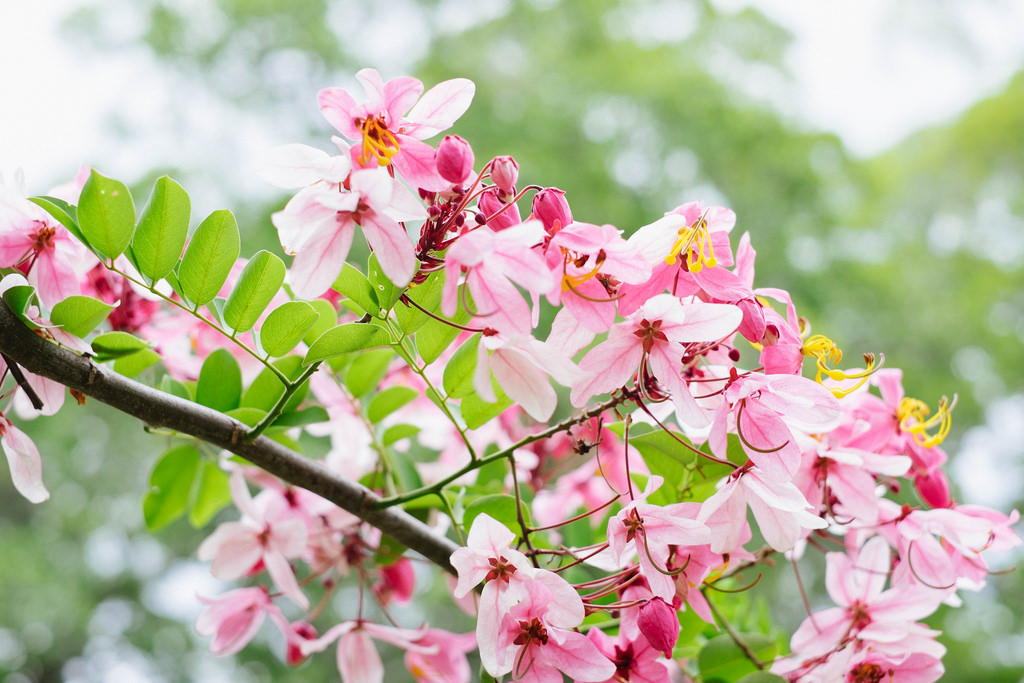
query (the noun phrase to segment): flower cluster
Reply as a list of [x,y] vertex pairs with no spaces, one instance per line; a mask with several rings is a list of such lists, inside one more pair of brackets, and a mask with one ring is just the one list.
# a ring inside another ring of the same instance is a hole
[[[412,599],[420,574],[381,532],[326,500],[251,468],[228,462],[231,497],[242,518],[220,524],[198,549],[221,579],[269,579],[210,600],[196,627],[218,655],[238,652],[268,615],[284,636],[290,665],[336,643],[338,668],[345,681],[384,680],[373,638],[404,649],[409,672],[419,681],[469,681],[467,652],[476,649],[486,672],[518,681],[666,681],[694,665],[677,656],[681,614],[691,611],[712,630],[724,627],[752,663],[790,681],[934,681],[941,675],[943,647],[919,620],[983,584],[989,572],[984,552],[1017,546],[1017,515],[956,503],[942,469],[953,401],[942,400],[935,410],[903,394],[901,374],[869,353],[862,367],[839,368],[843,355],[834,341],[811,332],[787,291],[754,286],[755,253],[747,233],[733,243],[736,215],[727,208],[689,202],[632,231],[576,220],[564,191],[520,182],[517,160],[503,155],[478,166],[469,142],[449,134],[434,148],[424,141],[450,128],[471,104],[473,83],[457,78],[427,90],[412,77],[386,81],[370,68],[359,73],[365,99],[335,87],[319,93],[320,109],[339,134],[334,155],[301,144],[267,152],[258,167],[268,182],[298,191],[272,219],[285,252],[295,256],[285,281],[290,299],[325,305],[344,334],[385,340],[317,355],[333,332],[305,339],[306,361],[332,359],[309,380],[306,416],[278,426],[277,438],[298,446],[297,429],[330,442],[323,466],[380,492],[383,506],[413,505],[466,542],[450,559],[458,578],[451,595],[477,619],[475,633],[458,634],[420,624],[393,626],[392,605]],[[86,262],[79,246],[47,211],[5,189],[0,206],[0,264],[28,277],[5,284],[34,286],[44,310],[31,310],[40,330],[62,333],[40,315],[72,294],[110,303],[109,328],[147,339],[175,380],[200,380],[202,358],[229,337],[248,383],[258,371],[288,374],[265,353],[270,317],[252,321],[259,337],[222,333],[194,307],[162,308],[128,261]],[[826,553],[828,593],[838,606],[811,614],[792,637],[791,652],[764,663],[753,656],[715,608],[708,594],[780,552],[795,560],[818,549]],[[39,455],[23,433],[0,414],[0,433],[16,487],[33,502],[45,499]],[[32,390],[50,412],[64,394],[29,374],[14,391]],[[366,276],[346,261],[357,232],[373,252]],[[229,303],[249,267],[240,262],[221,290]],[[358,584],[357,605],[338,596],[348,581]],[[344,613],[343,621],[325,625],[331,603]],[[182,302],[178,288],[163,301]]]

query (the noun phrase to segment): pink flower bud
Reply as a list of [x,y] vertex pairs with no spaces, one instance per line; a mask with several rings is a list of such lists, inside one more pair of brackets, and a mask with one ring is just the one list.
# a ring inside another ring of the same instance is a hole
[[637,621],[638,628],[654,649],[663,652],[668,659],[672,659],[672,651],[678,639],[680,628],[676,610],[662,599],[656,597],[640,606]]
[[916,489],[924,502],[933,508],[949,508],[952,504],[948,481],[943,471],[937,469],[928,474],[916,477],[914,481]]
[[534,218],[541,220],[546,230],[552,234],[573,222],[571,211],[567,202],[564,197],[565,192],[556,188],[545,188],[535,195],[532,208]]
[[406,603],[411,599],[415,585],[415,574],[411,562],[403,557],[394,563],[381,568],[381,580],[375,587],[375,591],[381,600],[385,604],[392,599],[400,603]]
[[454,184],[462,183],[472,173],[474,161],[474,154],[468,142],[456,135],[447,135],[438,146],[436,161],[438,173],[446,180]]
[[490,174],[493,181],[501,190],[509,194],[514,194],[519,170],[518,163],[510,156],[499,156],[492,161]]
[[521,219],[517,205],[508,206],[498,198],[498,193],[493,187],[482,193],[478,200],[478,207],[487,219],[487,224],[493,231],[499,231],[520,223]]
[[308,622],[304,621],[298,621],[290,624],[291,633],[286,634],[287,639],[286,650],[286,661],[291,666],[297,666],[303,662],[308,656],[302,649],[302,644],[307,641],[316,639],[318,634],[316,628]]

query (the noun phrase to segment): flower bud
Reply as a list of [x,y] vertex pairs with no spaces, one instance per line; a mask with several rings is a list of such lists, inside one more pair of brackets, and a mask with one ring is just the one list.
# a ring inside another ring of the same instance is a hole
[[564,196],[565,192],[556,188],[545,188],[535,195],[532,208],[534,218],[541,220],[546,230],[552,234],[573,222],[571,211]]
[[456,135],[447,135],[438,146],[436,157],[436,164],[438,172],[445,180],[454,184],[462,183],[472,173],[474,161],[474,154],[468,142]]
[[490,174],[493,181],[502,191],[511,194],[515,194],[515,185],[518,179],[518,174],[519,170],[518,163],[510,156],[499,156],[492,161]]
[[478,208],[486,217],[486,223],[493,231],[499,231],[520,223],[521,219],[517,205],[506,205],[498,196],[498,191],[491,187],[482,193],[478,200]]
[[952,504],[948,481],[943,471],[937,469],[928,474],[916,477],[914,481],[915,487],[924,502],[932,508],[949,508]]
[[392,600],[402,603],[407,603],[411,599],[415,585],[415,575],[412,564],[408,559],[403,557],[392,564],[380,568],[381,580],[375,587],[375,591],[383,604],[386,604]]
[[640,606],[637,621],[638,628],[654,649],[663,652],[667,659],[672,659],[672,651],[678,639],[680,626],[676,610],[662,599],[655,597]]

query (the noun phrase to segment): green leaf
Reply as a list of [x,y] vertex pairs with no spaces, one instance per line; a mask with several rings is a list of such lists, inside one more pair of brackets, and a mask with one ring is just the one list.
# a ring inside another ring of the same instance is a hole
[[[417,285],[412,285],[405,293],[406,297],[414,301],[422,308],[435,314],[439,313],[445,277],[445,270],[439,270],[429,275],[425,281]],[[405,304],[395,306],[394,311],[403,331],[407,334],[412,334],[433,318],[414,306]]]
[[92,340],[91,346],[97,357],[98,362],[124,357],[149,348],[149,343],[126,332],[120,331],[113,331],[99,335]]
[[225,412],[226,415],[236,420],[249,427],[253,427],[257,424],[267,415],[267,411],[256,408],[243,406]]
[[160,390],[186,400],[193,401],[194,397],[191,391],[187,385],[179,381],[174,379],[168,375],[164,375],[160,384]]
[[396,355],[392,349],[388,348],[369,351],[359,354],[345,372],[344,379],[346,386],[355,398],[359,398],[376,387],[387,372],[389,366]]
[[141,216],[131,244],[131,249],[137,269],[154,283],[169,274],[178,263],[187,238],[191,209],[189,196],[179,184],[166,175],[156,181],[152,195]]
[[419,392],[409,387],[395,386],[378,393],[371,401],[366,411],[366,417],[371,423],[376,424],[392,413],[415,399],[419,396]]
[[345,263],[333,286],[335,290],[354,302],[365,312],[375,317],[380,317],[380,305],[370,282],[364,274],[349,263]]
[[[241,407],[254,407],[269,412],[284,393],[285,388],[278,376],[268,368],[264,368],[244,393],[240,403]],[[302,374],[302,359],[297,356],[289,356],[273,361],[272,365],[292,381]],[[293,396],[286,405],[286,411],[296,407],[304,395],[304,390],[300,389]]]
[[135,228],[135,211],[132,197],[126,186],[120,182],[106,177],[93,169],[82,190],[78,208],[78,219],[82,232],[90,245],[102,255],[112,260],[125,251],[131,241]]
[[226,302],[223,314],[226,324],[237,333],[248,331],[270,303],[282,284],[286,273],[285,265],[279,257],[265,250],[261,250],[251,258],[243,269]]
[[322,299],[316,299],[308,303],[319,313],[319,317],[307,332],[303,339],[306,344],[310,345],[325,332],[336,325],[338,321],[338,312],[329,301]]
[[65,201],[51,196],[29,197],[29,200],[42,208],[58,221],[77,239],[84,244],[88,246],[88,242],[85,238],[77,221],[77,209]]
[[[431,318],[422,324],[415,336],[416,346],[421,358],[428,364],[433,363],[445,351],[461,332],[462,330],[453,326]],[[472,316],[461,308],[451,321],[464,326]]]
[[376,299],[380,306],[385,311],[390,311],[405,291],[405,287],[396,287],[381,270],[376,254],[371,252],[368,263],[368,277],[373,289]]
[[277,427],[291,427],[328,422],[330,418],[326,410],[320,406],[311,406],[311,407],[296,411],[283,413],[278,419],[274,421],[273,425]]
[[192,498],[192,506],[188,516],[190,524],[195,528],[202,528],[222,509],[228,505],[231,501],[228,476],[215,462],[205,461],[200,466],[199,474]]
[[183,257],[177,273],[182,292],[189,302],[197,306],[207,303],[215,297],[227,279],[240,251],[240,238],[236,221],[230,211],[218,210],[209,215],[197,228],[190,241]]
[[[261,328],[259,334],[261,344],[265,352],[272,357],[282,356],[288,353],[301,341],[317,322],[322,315],[312,304],[302,301],[294,301],[285,303],[275,309],[268,315]],[[330,303],[324,302],[329,307]]]
[[787,679],[775,674],[765,671],[757,671],[747,675],[745,675],[735,683],[787,683]]
[[239,402],[242,392],[242,383],[241,372],[238,362],[228,350],[221,348],[214,351],[206,358],[200,371],[196,392],[196,401],[200,404],[222,412],[227,412],[239,406]]
[[467,531],[471,528],[473,520],[481,513],[486,513],[513,531],[519,528],[517,514],[518,508],[515,497],[505,494],[492,494],[482,496],[474,500],[467,506],[463,520],[464,526]]
[[[702,647],[698,659],[698,663],[702,679],[709,683],[716,680],[725,681],[736,681],[742,677],[758,670],[729,634],[722,634],[711,639]],[[773,639],[766,635],[758,633],[739,633],[739,637],[749,648],[756,658],[762,662],[771,662],[777,654],[777,646]]]
[[101,301],[87,296],[73,295],[55,304],[51,310],[50,321],[63,327],[64,331],[76,337],[83,338],[105,320],[114,307]]
[[12,312],[33,328],[39,327],[36,324],[27,318],[27,310],[31,304],[36,291],[34,287],[26,284],[27,285],[15,285],[5,290],[2,295],[3,300]]
[[472,394],[462,399],[460,406],[460,411],[463,419],[469,429],[477,429],[499,415],[512,405],[513,401],[503,394],[499,394],[495,403],[487,403],[476,394]]
[[143,509],[145,522],[149,531],[156,531],[166,526],[182,516],[187,509],[193,484],[201,457],[199,452],[194,446],[186,445],[167,452],[159,459],[150,477],[150,489],[143,500]]
[[[679,502],[681,490],[689,489],[687,499],[692,500],[694,493],[690,485],[708,482],[711,487],[722,477],[732,471],[730,467],[712,462],[698,455],[662,430],[658,430],[636,436],[631,435],[629,443],[640,452],[651,473],[664,477],[666,483],[648,499],[654,504],[663,505]],[[685,436],[677,434],[679,438],[685,440]]]
[[383,434],[381,438],[382,445],[387,446],[391,445],[403,439],[412,437],[419,433],[421,429],[415,425],[403,424],[399,424],[388,428]]
[[155,364],[161,361],[162,357],[156,351],[147,348],[118,358],[114,361],[113,369],[117,372],[127,377],[134,377]]
[[384,328],[368,323],[348,323],[331,328],[322,334],[310,347],[303,361],[305,365],[341,355],[375,347],[386,346],[391,343],[390,335]]
[[472,395],[475,391],[473,383],[473,378],[477,363],[477,352],[481,337],[479,333],[473,335],[458,348],[446,365],[443,375],[443,384],[445,391],[450,398],[460,398]]

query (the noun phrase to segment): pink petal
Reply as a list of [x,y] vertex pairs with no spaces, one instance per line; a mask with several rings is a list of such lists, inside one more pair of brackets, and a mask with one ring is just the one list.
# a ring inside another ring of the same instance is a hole
[[337,652],[337,664],[342,680],[346,683],[383,683],[384,677],[383,666],[379,655],[368,633],[364,630],[355,630],[340,636]]
[[290,270],[290,282],[294,293],[298,298],[309,299],[318,297],[329,289],[340,273],[351,246],[355,228],[351,223],[339,224],[335,223],[333,226],[329,224],[318,230],[302,247],[302,251],[296,255]]
[[350,140],[356,141],[361,139],[362,133],[355,124],[355,113],[357,105],[355,101],[347,91],[341,88],[330,88],[319,91],[318,99],[321,112],[328,122],[332,125],[343,135]]
[[408,285],[416,271],[418,263],[412,243],[407,233],[401,226],[385,216],[374,211],[366,211],[361,214],[360,222],[365,238],[375,254],[383,272],[396,287],[403,288]]
[[400,151],[392,160],[392,164],[395,168],[398,175],[415,188],[422,188],[429,191],[439,192],[451,188],[451,183],[445,180],[436,171],[435,150],[427,144],[406,135],[397,135]]
[[456,78],[439,83],[427,91],[406,117],[406,129],[409,134],[421,139],[428,138],[450,127],[469,107],[475,94],[475,84],[468,79]]
[[41,460],[38,450],[30,438],[6,419],[0,416],[0,443],[7,458],[13,483],[17,491],[32,503],[39,503],[48,499],[50,495],[42,481]]

